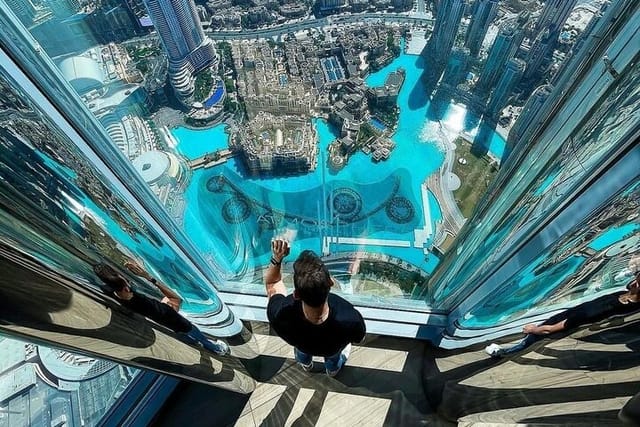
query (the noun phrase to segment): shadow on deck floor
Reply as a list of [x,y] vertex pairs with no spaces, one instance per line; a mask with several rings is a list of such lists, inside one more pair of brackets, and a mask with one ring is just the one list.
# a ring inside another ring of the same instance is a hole
[[626,318],[597,324],[588,328],[553,339],[545,339],[519,355],[499,360],[491,359],[483,352],[484,344],[458,351],[435,349],[426,343],[414,340],[374,336],[368,336],[362,346],[355,347],[347,365],[337,377],[331,378],[324,374],[322,363],[316,363],[316,372],[306,373],[295,364],[291,348],[269,332],[268,324],[249,324],[260,346],[261,356],[254,360],[249,369],[259,383],[252,395],[243,395],[203,385],[184,382],[174,393],[156,419],[156,426],[363,426],[438,426],[492,424],[566,425],[597,426],[621,425],[616,413],[640,388],[640,314]]

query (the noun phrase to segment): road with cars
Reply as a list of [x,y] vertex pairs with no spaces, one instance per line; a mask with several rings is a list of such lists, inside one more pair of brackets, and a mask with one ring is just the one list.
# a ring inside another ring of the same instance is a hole
[[213,40],[245,39],[272,38],[286,34],[293,33],[310,29],[334,25],[356,24],[366,22],[388,22],[417,25],[429,26],[433,24],[434,20],[432,17],[419,14],[379,13],[361,13],[359,14],[347,14],[318,18],[312,18],[297,22],[291,22],[280,25],[256,29],[232,30],[223,30],[219,31],[208,29],[205,33]]

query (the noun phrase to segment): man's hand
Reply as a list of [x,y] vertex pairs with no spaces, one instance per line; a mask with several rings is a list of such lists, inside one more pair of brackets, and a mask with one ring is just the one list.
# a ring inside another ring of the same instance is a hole
[[265,279],[266,291],[268,299],[277,294],[286,295],[286,289],[282,281],[281,268],[281,262],[290,252],[289,243],[283,239],[275,239],[271,241],[272,254],[272,258],[265,273]]
[[283,239],[274,239],[271,243],[272,253],[272,257],[277,263],[281,263],[284,258],[289,255],[290,251],[289,243]]
[[132,273],[140,277],[142,277],[148,279],[150,278],[150,276],[144,269],[144,268],[134,261],[133,260],[129,260],[124,263],[125,267]]

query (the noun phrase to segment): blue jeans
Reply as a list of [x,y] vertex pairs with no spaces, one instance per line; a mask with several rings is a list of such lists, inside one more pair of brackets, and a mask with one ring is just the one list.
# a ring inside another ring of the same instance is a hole
[[[519,352],[527,348],[540,340],[544,338],[549,335],[543,335],[527,334],[521,341],[513,346],[503,349],[500,355],[508,355]],[[552,325],[566,319],[566,312],[561,312],[551,317],[541,324],[543,325]]]
[[[346,358],[342,356],[342,349],[335,354],[324,358],[325,369],[329,372],[335,372],[339,370],[343,367],[346,362]],[[298,349],[294,347],[295,360],[299,363],[306,365],[311,364],[313,356],[303,352]]]
[[519,343],[510,347],[504,349],[500,354],[503,355],[507,355],[519,352],[527,348],[536,342],[545,337],[541,335],[527,334]]
[[189,332],[181,334],[185,339],[186,342],[190,344],[200,343],[206,349],[212,352],[217,353],[221,352],[223,347],[210,341],[211,340],[207,337],[194,325],[192,329]]

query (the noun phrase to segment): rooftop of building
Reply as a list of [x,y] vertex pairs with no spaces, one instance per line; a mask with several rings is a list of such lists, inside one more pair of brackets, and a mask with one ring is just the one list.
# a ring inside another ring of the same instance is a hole
[[133,160],[133,165],[136,170],[148,184],[155,182],[163,176],[168,170],[170,166],[170,161],[169,157],[166,153],[159,151],[149,151],[140,155],[140,156]]
[[17,340],[1,338],[0,336],[0,375],[15,366],[25,361],[26,353],[25,343]]

